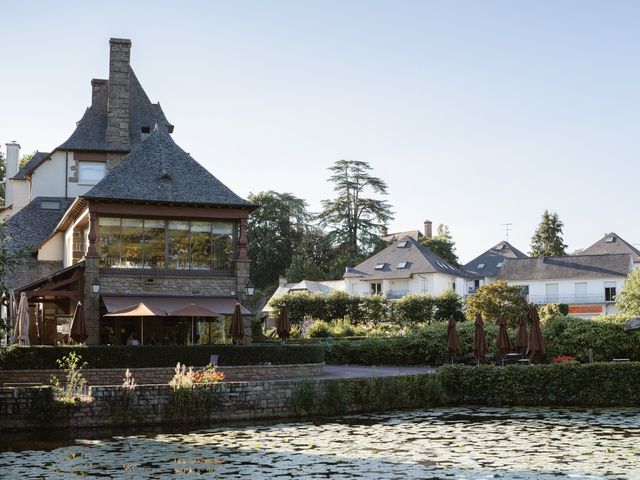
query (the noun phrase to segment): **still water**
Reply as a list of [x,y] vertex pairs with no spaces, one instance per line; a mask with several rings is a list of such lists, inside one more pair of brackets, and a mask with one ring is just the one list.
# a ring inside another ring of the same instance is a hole
[[68,479],[77,478],[111,478],[134,479],[188,478],[367,479],[603,479],[640,479],[640,409],[607,410],[474,408],[444,408],[421,411],[352,416],[315,423],[303,422],[215,428],[176,433],[132,434],[68,440],[29,439],[26,444],[18,437],[4,436],[0,456],[0,475],[3,479],[24,478]]

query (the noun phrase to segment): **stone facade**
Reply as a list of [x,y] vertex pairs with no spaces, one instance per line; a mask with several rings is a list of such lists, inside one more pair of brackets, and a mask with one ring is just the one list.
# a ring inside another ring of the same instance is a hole
[[202,277],[174,274],[155,270],[151,271],[142,270],[137,274],[113,272],[107,272],[103,270],[100,274],[101,293],[108,294],[133,294],[146,295],[153,294],[178,295],[233,296],[236,292],[236,279],[232,277],[220,276]]
[[107,125],[106,136],[107,145],[116,148],[129,149],[129,93],[130,57],[131,41],[124,39],[112,39],[110,41],[110,61],[108,91]]
[[8,273],[5,281],[7,285],[15,288],[23,286],[49,276],[63,268],[63,261],[38,261],[34,255],[30,255],[23,259]]
[[[236,366],[224,366],[219,369],[224,372],[226,381],[254,381],[262,379],[271,379],[304,378],[322,375],[323,371],[323,364],[298,364],[294,365],[258,365]],[[28,384],[49,385],[51,376],[60,376],[60,370],[50,370],[46,369],[40,370],[30,369],[32,370],[0,370],[0,386],[17,386]],[[108,368],[106,369],[83,369],[82,373],[90,386],[118,385],[122,384],[126,368]],[[130,369],[135,379],[137,384],[167,384],[173,377],[176,370],[172,367],[163,367],[161,368],[134,368]]]

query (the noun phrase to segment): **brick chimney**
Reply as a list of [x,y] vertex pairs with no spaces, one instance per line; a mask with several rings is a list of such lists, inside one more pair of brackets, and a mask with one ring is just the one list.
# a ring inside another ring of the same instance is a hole
[[424,236],[427,238],[432,238],[432,222],[429,220],[425,220],[424,223]]
[[5,188],[5,206],[13,205],[13,191],[11,183],[9,179],[13,177],[17,174],[18,170],[20,154],[20,145],[14,141],[6,144],[6,165]]
[[131,41],[127,39],[110,38],[110,53],[108,95],[106,141],[108,146],[129,150],[129,92],[130,58]]
[[92,93],[92,105],[94,104],[96,99],[98,95],[104,87],[108,85],[108,80],[104,79],[92,79],[91,81]]

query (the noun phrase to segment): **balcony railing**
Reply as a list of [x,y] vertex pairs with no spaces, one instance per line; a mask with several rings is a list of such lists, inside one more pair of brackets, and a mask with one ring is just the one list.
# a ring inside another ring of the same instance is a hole
[[412,292],[409,290],[390,290],[385,293],[385,296],[389,299],[398,299]]
[[531,295],[527,296],[528,303],[539,304],[562,303],[567,304],[588,304],[611,303],[615,303],[615,298],[612,300],[606,300],[604,294],[575,294],[571,295]]

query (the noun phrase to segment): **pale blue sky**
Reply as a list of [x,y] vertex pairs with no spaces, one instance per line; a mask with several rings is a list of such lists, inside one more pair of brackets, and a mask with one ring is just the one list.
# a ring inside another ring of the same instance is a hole
[[332,196],[326,168],[339,159],[367,160],[387,183],[396,218],[389,227],[391,231],[421,228],[424,218],[450,225],[462,261],[467,261],[505,237],[501,224],[512,222],[511,242],[525,252],[544,208],[557,211],[565,224],[565,239],[571,249],[584,248],[611,230],[633,243],[640,243],[636,187],[639,178],[640,84],[640,2],[611,1],[235,1],[221,2],[156,0],[129,2],[1,2],[0,58],[3,64],[0,94],[0,142],[19,140],[25,152],[52,149],[67,138],[90,101],[90,79],[108,76],[108,37],[132,38],[132,65],[152,101],[160,101],[175,130],[175,141],[241,196],[263,190],[287,191],[306,199],[316,212],[322,199]]

